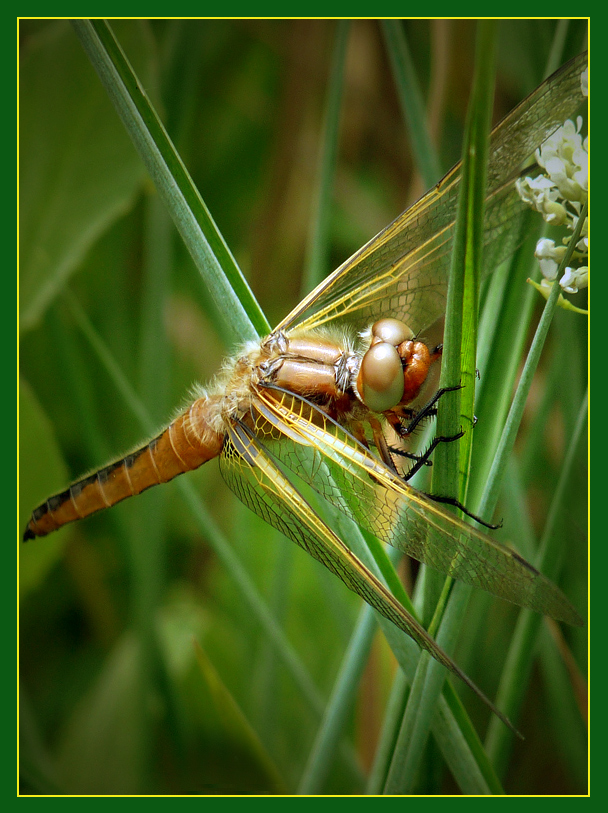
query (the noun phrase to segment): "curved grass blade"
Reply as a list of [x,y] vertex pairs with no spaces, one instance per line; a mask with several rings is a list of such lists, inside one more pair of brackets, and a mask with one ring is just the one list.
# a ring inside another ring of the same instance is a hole
[[339,128],[345,64],[350,24],[348,20],[339,20],[336,25],[335,39],[331,65],[323,131],[320,143],[320,155],[318,173],[318,179],[309,235],[302,286],[302,297],[306,294],[324,278],[330,269],[328,265],[328,225],[330,221],[330,213],[331,195],[337,156]]
[[406,122],[416,166],[422,177],[426,187],[430,188],[441,176],[439,159],[432,145],[432,140],[426,124],[426,114],[422,94],[401,20],[382,20],[382,28],[404,120]]
[[107,22],[100,20],[75,20],[73,26],[87,52],[173,219],[197,267],[203,275],[220,313],[224,314],[230,333],[231,341],[254,339],[269,332],[269,326],[238,267],[148,98],[115,38]]

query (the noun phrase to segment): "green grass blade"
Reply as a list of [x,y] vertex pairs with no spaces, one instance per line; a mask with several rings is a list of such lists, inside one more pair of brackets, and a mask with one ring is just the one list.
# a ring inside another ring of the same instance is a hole
[[416,165],[427,188],[429,188],[439,180],[442,173],[439,159],[433,147],[427,125],[427,120],[424,102],[401,20],[382,20],[382,28],[395,82],[401,108],[408,130]]
[[[459,433],[461,421],[467,420],[472,427],[478,286],[481,275],[481,255],[487,155],[487,139],[489,131],[493,88],[494,38],[493,26],[481,23],[479,27],[476,72],[463,149],[463,166],[449,287],[441,378],[441,386],[453,386],[462,382],[464,390],[446,394],[441,401],[437,424],[437,433],[447,437]],[[423,653],[411,690],[384,791],[388,794],[411,792],[417,775],[435,711],[435,704],[445,678],[443,670],[438,670]],[[456,443],[444,444],[437,449],[434,462],[433,492],[442,495],[458,495],[462,502],[470,454],[471,432],[460,441],[461,452]],[[469,592],[466,588],[454,590],[442,627],[442,646],[451,652]]]
[[[478,506],[511,403],[513,392],[526,346],[536,295],[531,286],[525,284],[525,280],[532,272],[534,240],[526,240],[511,262],[509,268],[495,272],[492,284],[504,279],[504,287],[497,302],[486,300],[480,325],[483,332],[483,344],[480,336],[480,346],[484,351],[483,357],[478,359],[480,378],[477,387],[475,409],[480,419],[474,430],[475,438],[471,468],[473,475],[466,500],[473,506]],[[491,520],[489,512],[484,519]]]
[[328,702],[304,771],[298,786],[298,795],[310,795],[320,793],[332,763],[335,752],[348,721],[348,716],[366,664],[375,631],[377,627],[376,615],[370,606],[363,604],[354,631],[343,659]]
[[329,83],[323,130],[321,137],[320,154],[317,185],[303,277],[302,297],[312,290],[329,272],[328,257],[329,246],[328,233],[331,220],[331,197],[337,157],[339,138],[339,127],[345,63],[349,32],[349,21],[341,20],[337,24],[330,72]]
[[[521,610],[509,648],[497,696],[497,702],[501,708],[514,719],[518,717],[533,661],[532,654],[542,621],[542,617],[527,610]],[[571,437],[568,449],[553,498],[538,553],[534,560],[535,565],[550,578],[555,578],[563,554],[560,543],[560,536],[556,533],[558,520],[572,471],[575,455],[587,421],[588,401],[587,393],[585,393]],[[500,773],[504,772],[511,744],[511,737],[491,720],[486,741],[486,747],[494,765]]]
[[198,641],[195,645],[196,656],[201,676],[210,694],[220,725],[234,742],[238,743],[244,752],[249,754],[259,765],[271,793],[286,794],[287,788],[284,780],[276,764],[260,739],[255,729],[223,681],[215,666]]
[[[435,702],[432,720],[432,730],[446,762],[463,792],[482,794],[489,792],[500,792],[500,784],[485,755],[480,740],[454,690],[449,682],[444,682],[443,693]],[[349,546],[364,564],[379,578],[384,579],[387,571],[394,570],[393,563],[402,555],[394,548],[387,554],[379,544],[380,553],[372,546],[373,556],[360,530],[341,515],[337,517],[341,537],[349,540]],[[414,641],[383,616],[377,615],[378,623],[408,682],[412,685],[421,651]],[[408,610],[415,614],[414,608],[400,583],[395,594]],[[375,557],[386,560],[379,566]]]
[[179,231],[197,267],[203,276],[220,313],[224,313],[232,341],[250,339],[269,332],[269,326],[238,267],[148,98],[106,22],[99,20],[73,22],[75,30],[109,94]]

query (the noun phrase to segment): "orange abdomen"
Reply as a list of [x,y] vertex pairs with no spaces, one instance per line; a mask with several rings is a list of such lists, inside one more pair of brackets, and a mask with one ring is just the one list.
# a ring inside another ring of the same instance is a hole
[[23,536],[24,541],[39,536],[43,536],[70,522],[81,519],[139,493],[152,486],[169,481],[180,474],[197,468],[220,453],[225,435],[211,428],[210,420],[218,413],[220,398],[199,398],[185,412],[180,415],[158,436],[143,447],[71,485],[68,489],[51,497],[33,511]]

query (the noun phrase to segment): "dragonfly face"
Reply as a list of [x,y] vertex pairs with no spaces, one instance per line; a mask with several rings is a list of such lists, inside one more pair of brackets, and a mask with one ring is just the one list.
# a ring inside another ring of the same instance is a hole
[[[457,167],[431,191],[343,264],[311,293],[261,343],[248,345],[225,369],[212,388],[198,398],[156,438],[137,451],[74,484],[34,510],[23,538],[41,536],[218,457],[225,481],[246,505],[313,555],[382,614],[398,625],[447,667],[472,686],[469,680],[305,501],[290,475],[296,475],[371,533],[431,567],[522,606],[577,625],[581,619],[560,590],[514,552],[450,514],[431,499],[410,487],[394,469],[385,424],[406,435],[410,409],[442,351],[423,342],[426,330],[444,314],[453,226],[460,173]],[[580,75],[586,58],[580,57],[539,88],[496,129],[492,135],[485,238],[488,270],[511,251],[517,240],[517,219],[523,209],[511,179],[521,163],[579,104]]]

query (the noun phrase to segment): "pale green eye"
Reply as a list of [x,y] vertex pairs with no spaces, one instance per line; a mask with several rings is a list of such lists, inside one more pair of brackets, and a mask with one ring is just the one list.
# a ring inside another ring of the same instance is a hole
[[401,360],[395,347],[387,342],[380,342],[369,348],[362,360],[357,381],[357,386],[362,400],[369,409],[376,412],[382,412],[391,408],[400,402],[404,391],[404,378]]
[[372,327],[372,336],[396,347],[403,342],[411,339],[413,334],[411,330],[402,322],[393,318],[384,318],[376,322]]

